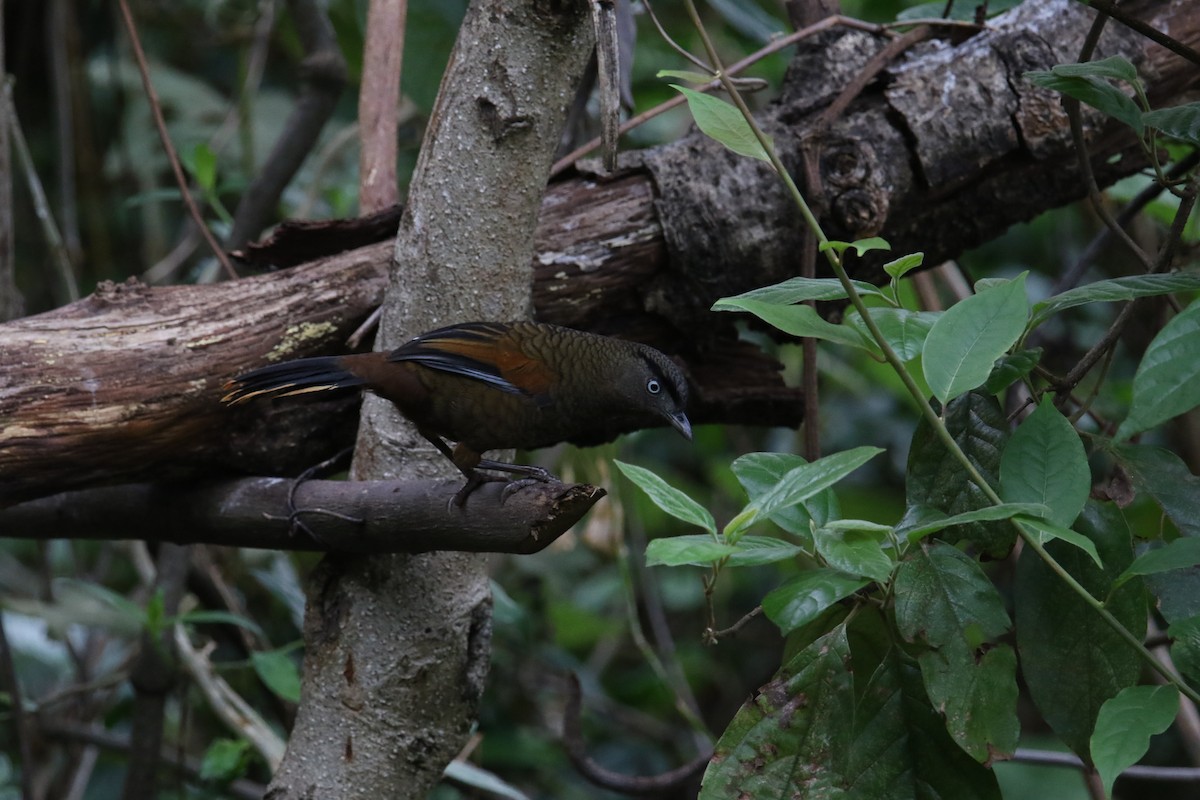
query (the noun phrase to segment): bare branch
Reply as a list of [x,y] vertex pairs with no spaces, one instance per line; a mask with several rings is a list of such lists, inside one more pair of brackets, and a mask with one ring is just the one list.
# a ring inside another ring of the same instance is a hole
[[582,484],[528,483],[511,490],[502,482],[487,483],[470,494],[461,509],[450,502],[461,487],[461,480],[391,481],[306,481],[296,489],[296,503],[316,540],[292,534],[287,503],[292,481],[279,478],[248,478],[240,480],[191,484],[134,484],[64,493],[0,510],[0,527],[7,535],[25,538],[140,539],[181,544],[201,543],[269,549],[330,551],[345,554],[416,553],[439,551],[530,553],[543,549],[569,528],[606,493],[601,488]]

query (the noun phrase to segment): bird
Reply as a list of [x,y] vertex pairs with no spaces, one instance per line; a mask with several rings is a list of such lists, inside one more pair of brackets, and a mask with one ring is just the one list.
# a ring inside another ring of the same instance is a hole
[[550,474],[541,468],[484,459],[485,452],[498,449],[532,450],[565,441],[580,446],[598,445],[635,430],[668,424],[690,441],[693,429],[687,416],[688,384],[681,370],[670,358],[648,345],[533,321],[469,322],[447,326],[419,335],[394,350],[290,360],[237,375],[225,384],[224,404],[237,405],[261,397],[277,398],[363,388],[391,402],[468,480],[454,499],[458,506],[486,478],[478,470],[505,472],[548,481]]

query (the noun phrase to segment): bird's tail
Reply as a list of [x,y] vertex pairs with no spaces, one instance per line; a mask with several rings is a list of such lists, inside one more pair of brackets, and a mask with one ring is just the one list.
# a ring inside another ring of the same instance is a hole
[[222,400],[225,404],[236,405],[258,397],[281,397],[365,386],[367,381],[353,374],[341,365],[341,357],[332,356],[294,360],[268,366],[237,376],[223,385],[226,392]]

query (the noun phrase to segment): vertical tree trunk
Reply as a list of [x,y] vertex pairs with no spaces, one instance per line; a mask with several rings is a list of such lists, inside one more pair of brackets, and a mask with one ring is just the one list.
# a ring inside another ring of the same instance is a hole
[[[397,243],[396,260],[376,348],[391,349],[422,330],[457,321],[527,317],[531,306],[528,272],[540,199],[568,104],[590,52],[592,36],[584,2],[478,0],[473,3],[462,26],[421,153]],[[490,639],[490,600],[482,556],[434,553],[421,556],[326,560],[310,579],[305,629],[307,647],[301,706],[284,761],[268,794],[269,798],[424,797],[465,740],[486,678]],[[366,398],[352,475],[357,479],[456,474],[447,461],[415,434],[388,403]]]

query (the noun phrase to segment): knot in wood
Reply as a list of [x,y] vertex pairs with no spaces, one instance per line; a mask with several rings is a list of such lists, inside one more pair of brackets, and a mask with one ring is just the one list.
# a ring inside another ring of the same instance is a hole
[[823,149],[821,159],[821,174],[828,188],[847,188],[860,185],[868,179],[869,167],[873,160],[857,143],[845,140],[826,143]]
[[886,218],[887,204],[884,196],[864,188],[852,188],[837,195],[833,200],[831,210],[838,226],[847,232],[846,238],[853,239],[876,235],[882,228]]

